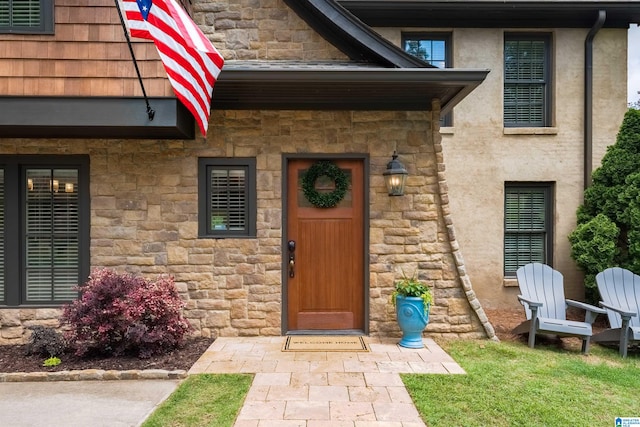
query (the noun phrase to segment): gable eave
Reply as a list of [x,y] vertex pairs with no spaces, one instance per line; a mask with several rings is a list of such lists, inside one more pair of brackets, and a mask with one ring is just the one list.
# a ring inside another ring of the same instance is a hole
[[353,60],[373,63],[388,67],[407,68],[419,67],[424,68],[433,68],[433,66],[405,52],[378,34],[340,5],[334,0],[283,0],[293,10],[310,26],[323,37]]

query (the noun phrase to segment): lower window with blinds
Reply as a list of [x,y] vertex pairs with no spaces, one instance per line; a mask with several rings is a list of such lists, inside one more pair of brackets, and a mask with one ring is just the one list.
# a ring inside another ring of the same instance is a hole
[[551,265],[552,255],[552,224],[553,212],[552,195],[553,183],[506,183],[505,188],[504,273],[506,277],[514,277],[518,268],[528,263],[537,262]]
[[199,191],[199,215],[198,220],[200,237],[228,238],[249,237],[256,237],[256,158],[199,158],[199,165],[198,183]]
[[89,271],[89,205],[88,174],[89,162],[87,156],[0,156],[0,302],[7,306],[28,305],[55,305],[68,302],[78,297],[75,287],[85,282]]

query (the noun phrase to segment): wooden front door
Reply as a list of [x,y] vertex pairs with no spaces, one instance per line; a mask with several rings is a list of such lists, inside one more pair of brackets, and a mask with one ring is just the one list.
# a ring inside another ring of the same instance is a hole
[[[306,198],[302,189],[302,177],[305,171],[318,160],[312,159],[290,159],[288,163],[287,188],[287,225],[284,255],[287,270],[285,274],[287,291],[287,331],[318,330],[334,331],[339,330],[364,330],[365,322],[364,298],[365,292],[364,251],[364,161],[360,159],[336,159],[330,160],[348,175],[349,187],[344,198],[337,206],[330,208],[315,207]],[[334,181],[325,176],[317,178],[315,188],[320,192],[330,192],[335,188]]]

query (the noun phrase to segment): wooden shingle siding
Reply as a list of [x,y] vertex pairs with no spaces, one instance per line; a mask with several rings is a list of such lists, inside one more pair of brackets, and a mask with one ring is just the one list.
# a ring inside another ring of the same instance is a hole
[[[0,93],[9,96],[141,96],[142,94],[114,1],[110,0],[57,0],[55,6],[55,35],[34,35],[0,34]],[[134,51],[143,79],[148,96],[173,96],[173,92],[153,43],[142,39],[132,39]]]

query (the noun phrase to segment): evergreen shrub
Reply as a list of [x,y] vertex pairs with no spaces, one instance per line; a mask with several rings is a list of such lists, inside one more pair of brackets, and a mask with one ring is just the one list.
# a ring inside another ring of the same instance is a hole
[[607,268],[617,266],[640,273],[640,111],[632,108],[626,113],[614,145],[609,146],[600,166],[593,172],[592,183],[585,191],[583,204],[577,210],[577,227],[569,236],[573,258],[584,273],[587,301],[591,303],[597,303],[599,299],[595,279],[595,275]]

